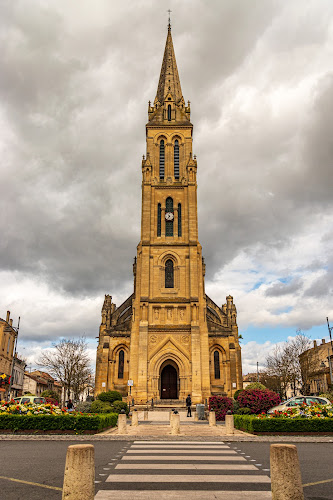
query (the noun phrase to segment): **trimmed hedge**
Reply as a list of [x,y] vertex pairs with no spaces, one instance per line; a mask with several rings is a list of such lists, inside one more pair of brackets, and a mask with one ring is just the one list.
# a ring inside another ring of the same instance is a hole
[[234,424],[236,428],[251,433],[258,433],[269,432],[277,434],[282,433],[322,432],[333,432],[333,418],[306,418],[302,417],[288,418],[278,417],[280,418],[264,418],[260,419],[253,416],[245,415],[234,415]]
[[99,394],[98,393],[97,399],[104,402],[108,402],[112,404],[115,401],[122,401],[122,395],[120,392],[116,391],[106,391],[108,392],[103,392]]
[[112,413],[113,414],[99,415],[32,415],[6,414],[0,414],[0,430],[10,430],[14,431],[25,430],[50,431],[56,430],[63,431],[80,431],[87,430],[100,431],[108,427],[113,427],[117,424],[118,414]]

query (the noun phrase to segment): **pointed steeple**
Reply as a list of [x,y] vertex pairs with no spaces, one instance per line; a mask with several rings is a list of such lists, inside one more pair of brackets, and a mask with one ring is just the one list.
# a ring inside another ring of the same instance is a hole
[[167,94],[171,94],[175,102],[178,103],[182,98],[182,93],[178,71],[177,66],[173,44],[171,32],[171,27],[170,22],[168,26],[168,31],[164,54],[162,64],[158,87],[155,101],[158,100],[160,104],[162,104]]

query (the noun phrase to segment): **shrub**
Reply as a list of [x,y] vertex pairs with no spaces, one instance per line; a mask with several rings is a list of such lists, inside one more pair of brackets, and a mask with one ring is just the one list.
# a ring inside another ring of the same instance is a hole
[[278,394],[268,389],[263,390],[257,389],[244,389],[238,397],[238,400],[240,407],[245,408],[245,407],[250,409],[252,413],[256,414],[266,412],[271,408],[279,404],[281,400]]
[[79,402],[76,406],[76,411],[84,413],[90,413],[91,411],[91,409],[92,403],[88,401],[84,402]]
[[106,391],[108,392],[103,392],[98,395],[97,398],[99,400],[105,402],[113,403],[115,401],[122,401],[122,395],[117,391]]
[[59,395],[56,391],[50,390],[46,390],[42,392],[41,396],[47,398],[52,398],[56,400],[57,401],[59,401]]
[[246,415],[251,414],[251,409],[249,408],[245,408],[243,407],[242,409],[242,407],[238,409],[237,412],[234,412],[238,415]]
[[254,416],[242,415],[234,415],[234,423],[236,428],[249,432],[254,432],[259,433],[263,432],[282,433],[290,432],[294,433],[309,432],[333,432],[333,418],[306,418],[302,417],[290,418],[258,418]]
[[213,396],[209,398],[209,410],[214,410],[216,414],[216,419],[217,421],[221,421],[225,420],[225,416],[228,410],[229,411],[233,414],[234,406],[234,402],[232,398],[219,396]]
[[108,427],[113,427],[117,424],[118,415],[113,413],[106,415],[79,415],[75,414],[55,415],[26,415],[0,414],[0,429],[16,431],[30,429],[43,431],[58,430],[65,431],[102,430]]
[[122,401],[115,401],[112,406],[113,406],[115,414],[116,413],[120,413],[122,411],[120,410],[125,410],[125,411],[128,416],[129,410],[127,403]]
[[333,393],[328,392],[326,393],[322,393],[318,396],[324,397],[333,402]]
[[101,401],[99,400],[95,400],[97,401],[92,402],[90,411],[93,413],[110,413],[114,412],[113,406],[110,403]]
[[47,404],[51,404],[57,406],[58,406],[58,400],[50,397],[45,397],[46,402]]
[[264,385],[259,382],[253,382],[248,385],[247,385],[246,389],[248,390],[251,389],[255,389],[264,390],[267,388]]
[[238,396],[243,390],[244,389],[239,389],[237,390],[236,390],[233,396],[236,401],[237,401],[238,397]]

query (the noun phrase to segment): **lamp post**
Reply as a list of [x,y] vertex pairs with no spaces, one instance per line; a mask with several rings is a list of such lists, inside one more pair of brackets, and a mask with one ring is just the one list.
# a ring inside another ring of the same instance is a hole
[[259,363],[257,360],[257,381],[259,384]]

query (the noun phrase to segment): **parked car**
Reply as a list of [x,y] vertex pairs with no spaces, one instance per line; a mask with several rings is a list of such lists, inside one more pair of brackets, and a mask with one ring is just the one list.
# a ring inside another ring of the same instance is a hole
[[270,414],[276,411],[284,411],[294,407],[300,406],[304,404],[310,406],[314,404],[330,405],[331,403],[327,398],[314,396],[304,396],[300,395],[291,398],[272,408],[266,412]]
[[39,404],[46,404],[46,400],[44,397],[40,397],[32,395],[25,395],[21,397],[14,398],[14,401],[18,404],[30,403]]

